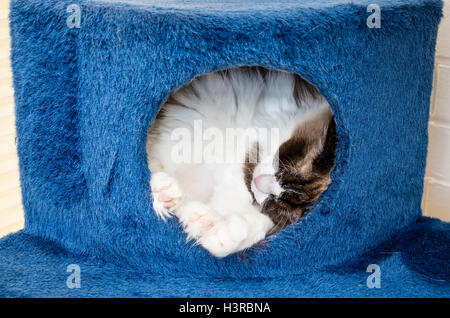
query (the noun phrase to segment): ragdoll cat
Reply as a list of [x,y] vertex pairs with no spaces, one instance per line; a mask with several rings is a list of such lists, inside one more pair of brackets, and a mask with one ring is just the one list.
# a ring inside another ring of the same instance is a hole
[[218,258],[250,247],[264,238],[294,222],[306,212],[308,207],[315,203],[330,183],[330,171],[333,165],[336,140],[335,124],[329,105],[314,87],[297,75],[256,67],[241,67],[200,76],[176,91],[166,101],[149,131],[147,148],[154,210],[163,220],[173,215],[177,216],[188,236]]

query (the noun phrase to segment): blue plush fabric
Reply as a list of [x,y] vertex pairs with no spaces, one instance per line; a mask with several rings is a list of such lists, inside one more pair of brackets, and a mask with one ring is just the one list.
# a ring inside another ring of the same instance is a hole
[[[121,268],[95,259],[79,257],[69,254],[58,245],[23,233],[12,235],[0,241],[0,271],[1,275],[0,296],[5,297],[275,297],[450,297],[450,277],[448,267],[449,261],[450,232],[448,224],[436,220],[423,218],[412,226],[410,230],[397,236],[394,241],[361,256],[358,260],[317,270],[310,268],[272,278],[270,274],[245,279],[223,276],[214,277],[207,273],[173,273],[168,276],[161,273],[152,273]],[[69,289],[65,283],[72,271],[67,272],[67,267],[72,263],[80,266],[80,288]],[[377,264],[380,268],[380,288],[368,288],[367,281],[372,272],[367,272],[368,264]]]
[[[448,224],[422,220],[420,207],[427,146],[427,128],[436,36],[442,8],[441,0],[380,0],[382,27],[370,29],[366,25],[368,1],[252,1],[244,5],[238,1],[177,1],[11,0],[12,59],[16,104],[18,148],[26,223],[25,231],[0,242],[0,290],[4,296],[80,296],[131,295],[164,296],[256,296],[448,296]],[[339,140],[332,184],[305,218],[268,239],[264,244],[221,260],[214,258],[201,248],[185,243],[185,236],[175,220],[166,224],[157,219],[152,210],[145,147],[147,130],[160,106],[171,91],[200,74],[240,65],[257,65],[298,73],[315,85],[330,103],[336,118]],[[400,240],[399,233],[410,233],[404,252],[380,259],[391,276],[392,288],[374,292],[354,286],[368,273],[348,270],[348,264],[369,261],[365,255],[383,245]],[[64,275],[67,262],[76,262],[85,268],[89,291],[77,292],[65,290],[59,279]],[[72,29],[67,26],[67,5],[80,4],[82,14],[81,27]],[[422,251],[417,226],[427,233],[440,230],[433,238],[435,244]]]

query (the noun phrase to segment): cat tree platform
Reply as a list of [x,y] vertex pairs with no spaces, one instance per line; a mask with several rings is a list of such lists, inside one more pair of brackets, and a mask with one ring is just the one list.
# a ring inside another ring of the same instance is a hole
[[[11,0],[12,59],[17,121],[17,138],[26,226],[24,230],[0,240],[0,297],[427,297],[450,297],[450,224],[421,216],[421,201],[427,149],[427,128],[434,62],[434,47],[443,4],[438,0],[378,0],[382,22],[379,29],[366,21],[373,12],[367,8],[372,1],[254,1],[244,4],[237,0],[217,1],[113,1]],[[152,211],[145,147],[148,128],[169,93],[200,74],[241,65],[256,65],[298,73],[317,87],[329,102],[334,113],[339,137],[331,185],[306,216],[256,247],[223,259],[214,258],[200,247],[185,243],[186,238],[176,219],[164,224]],[[70,288],[66,284],[71,264],[78,265],[81,272],[81,288]],[[372,268],[378,268],[380,274],[379,287],[370,277]]]

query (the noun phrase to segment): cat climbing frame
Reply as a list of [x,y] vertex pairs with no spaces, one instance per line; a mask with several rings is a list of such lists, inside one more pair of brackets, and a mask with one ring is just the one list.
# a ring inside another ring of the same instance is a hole
[[[243,4],[237,0],[216,1],[84,0],[11,0],[12,59],[17,121],[17,137],[26,225],[24,230],[0,240],[0,296],[61,296],[65,297],[94,296],[242,296],[294,297],[301,296],[367,296],[450,296],[450,224],[423,217],[420,208],[427,147],[427,127],[434,60],[435,41],[442,8],[440,0],[377,0],[381,18],[379,27],[368,22],[371,1],[322,0],[280,1],[258,0]],[[316,86],[329,102],[335,115],[339,140],[331,185],[307,216],[248,251],[217,260],[200,247],[185,243],[185,236],[175,219],[163,224],[152,211],[145,147],[147,131],[159,108],[170,92],[200,74],[240,65],[256,65],[298,73]],[[70,264],[81,272],[81,286],[66,285],[67,269]],[[380,273],[381,285],[367,283],[373,270]]]

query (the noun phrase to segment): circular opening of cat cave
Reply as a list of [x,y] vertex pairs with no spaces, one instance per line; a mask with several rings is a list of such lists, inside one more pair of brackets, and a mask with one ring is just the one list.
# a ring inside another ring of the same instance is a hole
[[148,132],[147,151],[149,168],[152,173],[150,182],[154,211],[162,220],[174,216],[178,218],[187,235],[217,257],[223,257],[249,247],[301,218],[328,187],[331,181],[330,175],[334,162],[337,137],[333,114],[327,101],[314,86],[296,74],[259,67],[238,67],[201,75],[174,91],[165,102]]

